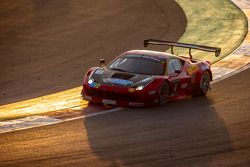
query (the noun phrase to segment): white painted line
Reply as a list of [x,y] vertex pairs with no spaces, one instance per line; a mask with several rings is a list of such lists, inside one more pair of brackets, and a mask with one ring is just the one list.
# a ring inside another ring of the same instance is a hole
[[243,43],[232,53],[238,55],[250,56],[250,44],[248,43]]
[[70,121],[87,118],[106,114],[124,109],[122,108],[113,108],[115,109],[108,110],[90,114],[85,115],[68,119],[62,120],[47,116],[33,116],[19,119],[7,121],[0,122],[0,134],[10,132],[23,130],[40,127],[50,125],[56,124],[64,122]]
[[62,121],[70,121],[80,119],[92,117],[106,114],[118,111],[124,109],[122,108],[114,108],[114,109],[102,111],[95,113],[93,113],[77,117],[66,119]]
[[32,117],[28,117],[12,120],[8,121],[4,121],[0,122],[0,133],[4,133],[12,131],[27,129],[29,128],[42,126],[50,124],[54,124],[57,123],[62,122],[62,120],[47,116],[30,116]]
[[211,68],[213,76],[213,80],[215,80],[219,78],[232,72],[233,70],[234,72],[234,69],[224,68],[213,67]]
[[250,68],[250,64],[249,64],[245,65],[246,66],[239,68],[241,69],[234,70],[231,72],[218,78],[213,80],[212,83],[213,84],[228,78],[233,76],[234,75],[235,75],[249,68]]

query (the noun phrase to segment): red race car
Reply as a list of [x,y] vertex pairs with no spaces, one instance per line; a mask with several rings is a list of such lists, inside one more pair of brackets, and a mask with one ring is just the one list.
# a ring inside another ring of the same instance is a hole
[[[144,41],[144,45],[146,48],[149,44],[160,45],[166,45],[171,46],[171,54],[163,52],[159,52],[146,50],[133,50],[122,54],[116,58],[109,64],[105,67],[105,60],[101,59],[100,62],[100,67],[94,67],[88,70],[88,71],[84,77],[83,84],[83,88],[81,94],[83,99],[94,102],[112,105],[127,106],[133,106],[137,107],[142,106],[163,105],[170,101],[179,99],[188,96],[205,96],[210,87],[210,81],[212,81],[212,74],[210,68],[210,63],[207,61],[203,61],[192,58],[191,51],[192,49],[196,49],[211,52],[215,52],[215,56],[219,56],[221,51],[220,48],[198,45],[181,43],[150,39]],[[181,47],[189,49],[189,57],[176,56],[173,52],[173,47]]]

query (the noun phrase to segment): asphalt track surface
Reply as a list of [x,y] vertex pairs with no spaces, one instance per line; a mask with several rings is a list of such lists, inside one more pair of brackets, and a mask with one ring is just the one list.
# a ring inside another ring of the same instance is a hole
[[0,166],[105,166],[213,166],[249,166],[250,164],[250,97],[250,68],[241,73],[212,85],[212,90],[207,97],[199,97],[178,102],[174,102],[159,108],[126,109],[112,113],[89,118],[76,120],[58,124],[20,131],[1,134],[0,143]]
[[[187,22],[184,12],[178,4],[172,0],[118,0],[114,1],[92,0],[81,0],[77,1],[61,0],[46,1],[42,0],[14,0],[8,1],[0,0],[0,69],[0,105],[37,97],[82,85],[81,84],[83,75],[88,68],[99,65],[99,59],[104,58],[108,62],[123,52],[132,49],[143,49],[143,39],[150,38],[166,39],[176,41],[180,38],[185,31]],[[167,48],[159,48],[159,50],[163,50]]]
[[[250,69],[213,85],[212,90],[207,97],[199,97],[179,102],[174,102],[160,108],[125,109],[114,113],[47,126],[2,134],[0,138],[0,166],[150,166],[250,166],[250,93]],[[87,68],[96,64],[99,58],[110,60],[120,53],[128,49],[140,49],[142,40],[149,37],[177,40],[185,30],[186,20],[181,8],[172,1],[126,1],[119,0],[105,5],[95,6],[104,2],[96,0],[94,6],[88,1],[84,1],[86,10],[82,10],[81,1],[68,1],[64,0],[52,1],[27,1],[0,1],[0,14],[1,19],[0,30],[0,48],[1,52],[0,61],[1,65],[0,76],[0,104],[10,103],[18,100],[30,98],[76,86],[82,81],[80,77]],[[161,11],[167,11],[167,14]]]

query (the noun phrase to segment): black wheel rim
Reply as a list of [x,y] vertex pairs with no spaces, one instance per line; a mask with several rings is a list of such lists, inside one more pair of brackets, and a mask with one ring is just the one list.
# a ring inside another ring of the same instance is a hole
[[163,84],[163,85],[160,89],[160,98],[159,96],[160,105],[165,105],[167,103],[167,99],[169,90],[168,89],[168,85],[167,84]]
[[202,93],[206,93],[209,89],[210,85],[210,76],[207,72],[205,73],[204,74],[201,79],[201,86],[200,84],[201,90],[204,92]]

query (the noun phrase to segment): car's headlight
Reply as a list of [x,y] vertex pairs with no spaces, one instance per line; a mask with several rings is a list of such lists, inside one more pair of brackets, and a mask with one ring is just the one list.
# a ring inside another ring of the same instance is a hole
[[100,85],[96,83],[94,77],[93,79],[93,75],[95,71],[93,71],[89,76],[87,83],[88,83],[90,87],[96,87]]
[[105,72],[101,69],[95,69],[97,70],[93,70],[89,75],[88,80],[88,84],[90,85],[95,82],[94,75],[96,74],[97,75],[101,75]]
[[143,90],[147,85],[153,81],[153,78],[151,77],[144,79],[141,81],[137,82],[134,86],[136,89],[137,90]]
[[94,81],[94,79],[93,78],[89,78],[88,83],[89,84],[91,85]]
[[141,90],[146,86],[140,85],[136,87],[136,90]]

